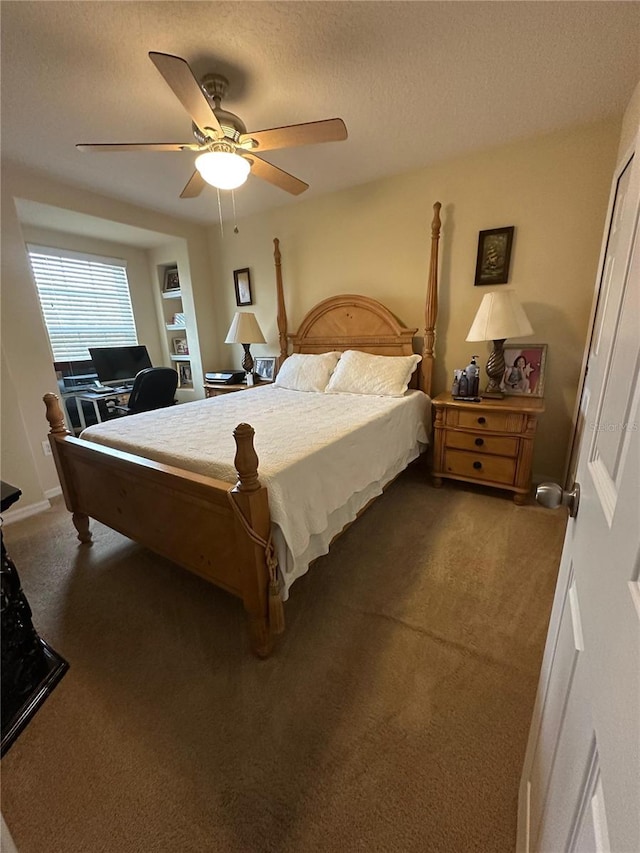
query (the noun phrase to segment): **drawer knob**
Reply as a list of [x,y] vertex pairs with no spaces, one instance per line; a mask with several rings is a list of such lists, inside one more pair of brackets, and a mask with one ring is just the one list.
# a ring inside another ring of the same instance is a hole
[[479,437],[475,439],[475,445],[479,447],[484,445],[484,439],[483,439]]
[[480,470],[482,467],[482,463],[479,461],[474,461],[473,464],[473,468],[477,470]]
[[486,419],[484,416],[480,416],[479,418],[478,416],[477,422],[480,424],[484,424],[486,423]]

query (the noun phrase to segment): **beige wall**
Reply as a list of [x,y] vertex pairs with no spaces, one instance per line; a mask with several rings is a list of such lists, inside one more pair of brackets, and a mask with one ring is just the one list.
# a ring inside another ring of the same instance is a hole
[[638,128],[640,124],[640,81],[635,88],[634,92],[625,112],[622,123],[618,153],[618,159],[624,157],[633,144],[638,132]]
[[[483,364],[489,352],[485,345],[464,342],[485,288],[473,286],[479,230],[509,225],[516,225],[509,286],[515,288],[536,333],[529,341],[549,343],[546,382],[546,413],[541,422],[533,468],[539,476],[561,477],[564,464],[609,191],[620,130],[619,121],[609,121],[512,144],[250,217],[239,223],[240,233],[220,240],[217,229],[210,230],[220,269],[217,332],[222,340],[235,310],[232,270],[243,266],[251,269],[255,312],[269,344],[251,347],[254,354],[277,354],[272,237],[280,237],[290,331],[295,330],[306,312],[321,299],[339,293],[360,293],[380,299],[408,326],[424,327],[424,295],[428,269],[430,228],[433,201],[442,201],[441,275],[435,392],[448,389],[454,368],[466,366],[472,353],[480,352]],[[223,346],[221,365],[238,366],[242,354],[239,346],[225,356]]]
[[[210,250],[205,227],[99,195],[53,180],[45,174],[32,171],[12,163],[2,162],[2,317],[3,393],[1,417],[2,475],[24,490],[19,508],[42,502],[45,493],[59,486],[52,460],[42,454],[42,442],[47,436],[48,426],[44,417],[43,394],[57,388],[48,341],[25,249],[25,240],[14,199],[24,199],[148,230],[167,236],[167,240],[182,239],[186,247],[190,280],[194,293],[194,311],[205,332],[199,336],[200,347],[207,360],[215,361],[216,342],[209,330],[213,328],[215,317]],[[148,293],[143,297],[155,322],[155,336],[158,343],[158,319],[152,297]]]
[[[463,366],[478,348],[463,341],[485,289],[473,287],[478,230],[512,224],[516,226],[510,281],[524,304],[536,333],[531,340],[549,343],[546,412],[541,424],[534,465],[538,475],[561,476],[593,288],[611,175],[621,126],[612,121],[517,143],[274,210],[241,221],[239,235],[201,226],[69,186],[13,164],[4,164],[2,191],[2,307],[3,377],[2,451],[6,475],[24,489],[23,505],[42,500],[43,491],[57,486],[55,470],[40,448],[47,431],[41,397],[55,385],[47,339],[24,248],[24,237],[12,199],[19,197],[165,234],[185,243],[191,292],[188,299],[204,370],[240,364],[242,348],[222,343],[235,309],[232,270],[250,267],[255,311],[269,344],[251,347],[255,355],[277,353],[272,237],[280,237],[290,329],[294,330],[306,312],[320,299],[341,292],[363,293],[383,300],[407,325],[422,327],[432,202],[443,202],[440,307],[438,328],[436,390],[447,388],[454,367]],[[149,254],[151,270],[158,256]]]

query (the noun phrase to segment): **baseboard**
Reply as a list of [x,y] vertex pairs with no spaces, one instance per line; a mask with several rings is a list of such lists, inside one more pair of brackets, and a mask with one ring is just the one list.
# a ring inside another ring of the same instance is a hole
[[48,499],[22,507],[13,507],[6,511],[2,516],[2,520],[4,525],[19,521],[50,509],[51,505]]
[[62,494],[62,489],[60,485],[47,490],[45,490],[44,494],[47,499],[50,500]]

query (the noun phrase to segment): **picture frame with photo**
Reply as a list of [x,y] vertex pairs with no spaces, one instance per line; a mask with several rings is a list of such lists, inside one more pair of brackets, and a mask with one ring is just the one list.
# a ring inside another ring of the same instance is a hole
[[193,388],[193,376],[190,362],[184,361],[186,362],[180,362],[176,365],[178,374],[178,387],[183,388]]
[[544,393],[547,352],[547,344],[504,344],[505,371],[500,383],[500,389],[507,395],[527,395],[533,397],[543,397]]
[[175,326],[186,326],[186,318],[184,312],[179,312],[172,315],[171,324]]
[[508,282],[511,255],[515,226],[505,227],[480,231],[479,236],[474,286],[504,284]]
[[274,381],[276,370],[276,357],[256,357],[254,360],[254,372],[259,379],[263,381]]
[[186,337],[177,337],[173,339],[173,349],[175,355],[189,355],[189,351],[187,339]]
[[233,272],[236,300],[236,305],[240,306],[253,305],[251,289],[250,272],[249,268],[242,269],[234,270]]
[[177,267],[170,267],[165,270],[163,287],[163,291],[166,292],[174,291],[180,289],[180,284],[178,271]]

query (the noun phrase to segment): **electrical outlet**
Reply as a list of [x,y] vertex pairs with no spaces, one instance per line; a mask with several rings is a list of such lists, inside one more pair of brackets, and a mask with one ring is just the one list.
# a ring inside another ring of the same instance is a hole
[[52,451],[51,446],[49,440],[45,440],[43,441],[42,442],[42,446],[43,454],[46,456],[52,456]]

